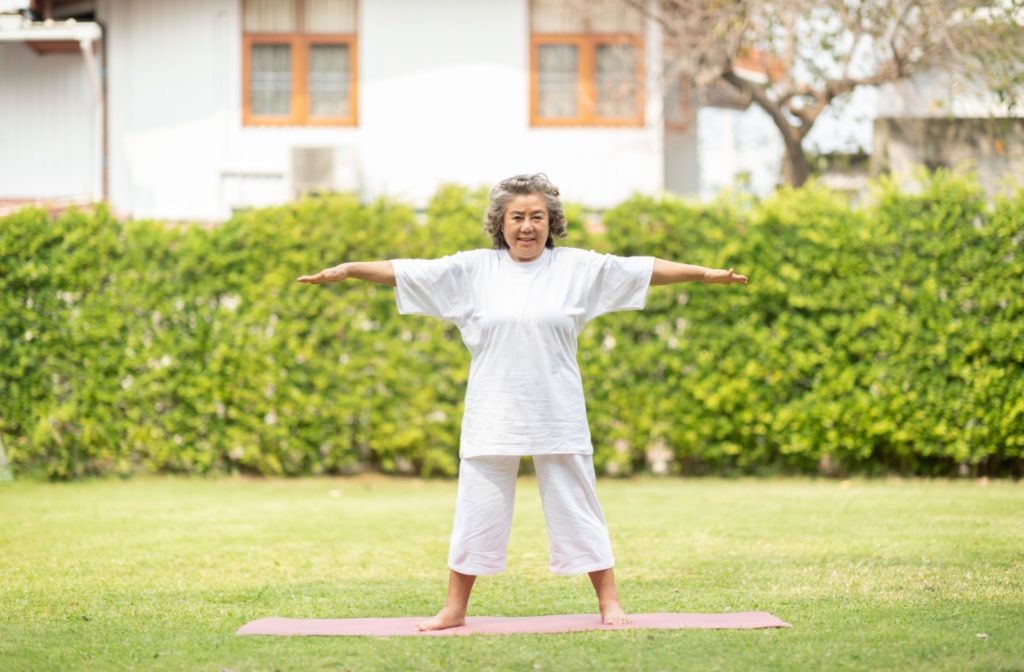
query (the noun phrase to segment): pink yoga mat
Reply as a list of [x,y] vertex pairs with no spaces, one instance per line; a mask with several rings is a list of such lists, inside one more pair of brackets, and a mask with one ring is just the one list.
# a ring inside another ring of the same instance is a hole
[[480,634],[510,634],[570,632],[595,630],[654,629],[745,629],[783,627],[787,628],[792,626],[768,612],[740,612],[716,614],[661,613],[631,615],[632,624],[614,626],[604,625],[596,614],[553,615],[522,617],[468,617],[465,625],[438,631],[418,632],[415,626],[429,617],[322,619],[264,618],[247,623],[236,631],[237,635],[367,636],[438,636]]

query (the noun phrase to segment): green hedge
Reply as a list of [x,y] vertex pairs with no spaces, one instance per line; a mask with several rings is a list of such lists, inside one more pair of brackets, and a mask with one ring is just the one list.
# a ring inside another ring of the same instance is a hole
[[[104,209],[52,217],[30,208],[0,220],[0,433],[15,473],[62,479],[109,473],[163,472],[288,474],[349,473],[369,468],[391,473],[454,474],[468,358],[455,328],[433,319],[397,316],[392,289],[360,282],[315,286],[296,283],[297,277],[349,259],[430,257],[489,244],[479,230],[487,193],[446,186],[434,197],[423,224],[409,208],[386,200],[366,205],[341,195],[240,214],[217,228],[117,221]],[[675,473],[812,473],[1021,474],[1024,439],[1024,191],[989,204],[973,180],[940,171],[916,194],[900,193],[890,181],[877,182],[869,205],[854,210],[839,196],[816,186],[782,191],[762,202],[727,195],[708,205],[638,196],[603,215],[607,234],[587,235],[580,209],[568,207],[570,235],[564,244],[623,254],[642,254],[739,271],[751,277],[749,286],[688,284],[651,288],[646,311],[606,315],[590,325],[581,338],[580,353],[598,469],[622,475],[646,468]]]

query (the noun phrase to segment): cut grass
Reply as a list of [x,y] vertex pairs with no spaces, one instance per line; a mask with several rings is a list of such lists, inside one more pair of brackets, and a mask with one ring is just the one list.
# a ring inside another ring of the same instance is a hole
[[[0,483],[0,667],[4,670],[366,670],[857,669],[1024,670],[1024,485],[1010,482],[640,479],[599,482],[598,489],[612,533],[618,583],[626,610],[704,612],[765,610],[792,624],[794,628],[747,631],[631,631],[441,638],[320,638],[238,637],[233,632],[248,620],[264,617],[347,617],[431,615],[442,603],[447,581],[445,562],[454,502],[455,482],[381,478],[277,480],[152,478],[60,484]],[[585,576],[567,578],[548,574],[546,536],[534,479],[520,478],[507,572],[478,580],[469,615],[525,615],[596,612],[596,601]]]

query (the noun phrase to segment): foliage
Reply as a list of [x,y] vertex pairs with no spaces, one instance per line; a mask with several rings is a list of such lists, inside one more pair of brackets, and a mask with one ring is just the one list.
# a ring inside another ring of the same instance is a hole
[[[481,232],[486,193],[448,185],[433,198],[422,224],[410,208],[383,200],[363,206],[348,196],[327,197],[238,215],[214,229],[115,220],[102,208],[91,214],[71,211],[53,220],[40,210],[23,210],[0,221],[0,428],[14,472],[63,479],[106,473],[162,472],[287,474],[349,473],[369,468],[391,473],[454,474],[469,357],[455,328],[440,321],[396,315],[391,288],[357,282],[320,286],[296,283],[297,277],[346,260],[436,256],[489,244]],[[676,473],[863,472],[1020,474],[1024,449],[1024,228],[1024,191],[987,205],[975,181],[940,171],[916,194],[901,194],[890,181],[878,181],[871,204],[858,211],[824,188],[785,189],[762,202],[727,195],[708,205],[638,196],[604,214],[605,235],[587,234],[579,207],[568,207],[570,237],[563,243],[626,255],[649,255],[745,273],[750,285],[681,285],[651,288],[646,310],[604,316],[590,325],[580,339],[580,357],[598,468],[609,474],[627,474],[643,468]]]
[[602,410],[591,422],[611,424],[597,434],[625,439],[634,468],[661,443],[672,449],[675,471],[794,469],[836,471],[956,473],[957,468],[998,473],[1019,470],[1024,442],[1024,300],[1016,290],[1024,279],[1020,195],[988,209],[975,182],[939,172],[921,195],[900,194],[891,182],[879,182],[872,207],[852,211],[840,197],[820,188],[786,189],[746,212],[722,203],[700,211],[679,203],[635,200],[608,214],[612,248],[638,254],[645,235],[659,255],[721,268],[733,266],[751,278],[745,289],[700,285],[652,289],[647,310],[603,323],[584,351],[592,407]]

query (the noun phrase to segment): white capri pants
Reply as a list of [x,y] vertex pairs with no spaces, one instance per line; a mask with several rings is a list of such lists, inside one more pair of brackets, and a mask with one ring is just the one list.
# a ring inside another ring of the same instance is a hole
[[[591,454],[552,454],[533,456],[545,518],[550,550],[550,570],[557,574],[570,575],[610,568],[614,565],[608,529],[595,492],[596,481]],[[516,480],[520,457],[495,455],[460,459],[458,490],[448,563],[450,569],[463,574],[482,575],[498,573],[505,569],[508,540],[511,528]]]

